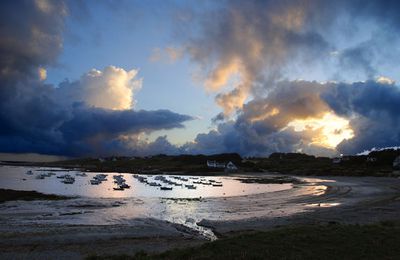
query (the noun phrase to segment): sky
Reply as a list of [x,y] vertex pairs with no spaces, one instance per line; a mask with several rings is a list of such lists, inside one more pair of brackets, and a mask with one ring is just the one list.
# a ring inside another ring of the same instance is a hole
[[336,156],[340,154],[355,154],[368,150],[400,145],[400,99],[399,74],[400,50],[399,33],[400,27],[399,2],[390,0],[382,1],[375,0],[325,1],[312,0],[218,1],[142,1],[22,0],[16,1],[6,0],[0,2],[0,153],[10,156],[33,154],[65,157],[168,154],[209,154],[235,152],[245,156],[267,156],[274,152],[299,152],[323,156]]

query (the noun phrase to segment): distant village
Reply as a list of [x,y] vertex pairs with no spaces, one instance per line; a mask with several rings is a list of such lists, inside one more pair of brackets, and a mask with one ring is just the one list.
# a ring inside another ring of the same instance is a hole
[[[381,152],[375,152],[375,154],[367,155],[352,155],[336,157],[331,159],[332,163],[338,165],[353,162],[361,162],[363,161],[370,164],[378,164],[382,161],[385,161],[387,164],[387,158],[382,159],[379,155],[387,151],[383,151]],[[240,169],[231,161],[223,162],[215,160],[206,160],[206,166],[210,169],[222,169],[228,172],[236,172]],[[161,155],[156,155],[154,156],[136,157],[116,157],[98,158],[99,162],[103,163],[109,161],[115,162],[119,160],[125,160],[129,158],[129,160],[142,159],[151,159]],[[296,153],[273,153],[269,158],[282,160],[293,157],[297,155],[303,156],[314,157],[314,156],[304,154]],[[397,155],[392,161],[392,167],[395,169],[400,169],[400,155]],[[258,158],[245,158],[241,159],[241,163],[254,161]]]
[[[339,164],[347,162],[349,162],[354,159],[354,156],[343,156],[339,157],[336,157],[332,159],[332,163],[335,164]],[[376,164],[380,161],[378,157],[371,156],[367,156],[365,159],[365,162],[371,164]],[[392,164],[393,169],[398,170],[400,170],[400,155],[396,157],[393,159]]]
[[298,175],[329,175],[352,176],[387,176],[400,175],[400,150],[389,149],[381,151],[373,151],[366,155],[344,155],[336,158],[320,157],[299,153],[273,153],[267,157],[242,157],[236,153],[208,155],[175,155],[173,156],[160,154],[151,156],[137,157],[118,156],[98,158],[84,158],[43,164],[47,166],[72,167],[79,167],[87,169],[89,171],[103,171],[138,172],[147,173],[172,172],[186,174],[200,173],[210,175],[223,172],[227,173],[266,172],[280,173]]
[[238,171],[238,169],[236,165],[230,161],[227,164],[218,162],[217,161],[213,161],[207,160],[207,167],[210,168],[216,168],[223,169],[227,172],[234,172]]

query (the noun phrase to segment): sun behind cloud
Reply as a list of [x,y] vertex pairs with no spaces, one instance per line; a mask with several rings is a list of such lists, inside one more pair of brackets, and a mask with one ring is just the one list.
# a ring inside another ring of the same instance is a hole
[[312,130],[320,130],[319,132],[320,134],[313,137],[311,144],[333,149],[344,140],[350,139],[354,137],[354,132],[351,128],[348,120],[340,117],[336,115],[332,112],[327,112],[323,117],[317,118],[313,118],[301,120],[295,120],[290,122],[288,126],[294,127],[295,131],[301,132],[307,129]]

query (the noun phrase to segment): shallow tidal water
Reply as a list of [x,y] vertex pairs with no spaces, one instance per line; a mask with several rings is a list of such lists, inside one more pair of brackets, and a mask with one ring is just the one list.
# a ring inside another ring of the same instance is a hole
[[[0,227],[7,230],[9,226],[34,225],[132,225],[144,225],[140,219],[152,219],[171,222],[185,226],[209,239],[215,239],[214,233],[209,229],[196,224],[203,219],[214,220],[230,220],[269,216],[273,217],[290,215],[308,209],[305,205],[290,201],[294,198],[306,195],[317,196],[324,193],[326,187],[312,183],[299,186],[291,184],[268,184],[242,183],[234,177],[220,176],[213,177],[183,176],[189,180],[185,181],[174,179],[172,175],[165,178],[184,184],[181,186],[173,186],[173,190],[167,191],[141,182],[131,174],[121,174],[131,188],[120,191],[113,190],[114,184],[113,176],[121,173],[107,173],[107,180],[98,185],[91,185],[89,181],[98,173],[88,172],[86,177],[76,176],[80,171],[74,171],[57,168],[48,168],[13,166],[0,166],[0,188],[19,190],[34,190],[42,193],[73,196],[77,197],[67,200],[51,201],[47,200],[27,201],[11,201],[0,205]],[[183,186],[200,180],[222,182],[223,187],[215,187],[210,185],[194,184],[197,189],[189,189]],[[75,182],[71,184],[64,184],[57,176],[68,174],[75,177]],[[55,172],[53,176],[42,179],[36,179],[37,174]],[[156,176],[146,176],[149,182],[155,181]],[[29,170],[33,170],[32,176],[25,173]]]
[[[25,167],[13,166],[0,166],[0,188],[20,190],[33,190],[41,193],[74,196],[80,196],[92,198],[190,198],[225,197],[249,195],[260,193],[280,191],[292,188],[292,184],[268,184],[242,183],[234,177],[212,177],[184,176],[189,181],[183,181],[172,178],[175,176],[166,176],[167,179],[182,184],[182,186],[164,185],[162,186],[172,186],[173,190],[162,190],[158,187],[142,183],[131,174],[121,174],[131,188],[121,191],[112,189],[115,187],[113,176],[121,173],[107,173],[107,180],[98,185],[91,185],[90,180],[98,173],[94,172],[86,172],[87,177],[77,176],[81,171],[71,171],[58,168]],[[222,182],[223,187],[215,187],[211,185],[193,184],[201,179]],[[57,176],[68,174],[75,177],[75,183],[71,184],[65,184]],[[56,175],[42,179],[36,179],[37,175],[53,171]],[[149,182],[162,182],[155,180],[155,176],[146,176]],[[184,186],[185,184],[190,185],[195,185],[196,189],[189,189]],[[33,175],[26,175],[27,170],[33,170]]]

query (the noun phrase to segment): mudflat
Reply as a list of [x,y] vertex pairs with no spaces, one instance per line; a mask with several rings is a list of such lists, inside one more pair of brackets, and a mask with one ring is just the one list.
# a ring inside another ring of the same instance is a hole
[[[351,223],[363,224],[397,219],[400,214],[400,180],[396,178],[356,177],[327,177],[319,179],[308,178],[306,182],[294,185],[292,189],[283,191],[242,196],[209,198],[202,200],[168,200],[153,202],[145,201],[129,209],[153,207],[163,205],[162,210],[168,209],[177,212],[173,217],[162,219],[162,217],[154,218],[151,214],[127,219],[122,219],[117,216],[112,221],[101,224],[90,224],[90,219],[113,217],[108,215],[114,213],[103,209],[114,209],[124,210],[124,205],[117,206],[114,200],[100,204],[89,203],[83,198],[46,202],[28,201],[8,202],[0,204],[0,257],[4,259],[83,258],[92,255],[133,255],[138,252],[143,251],[155,253],[174,248],[183,248],[202,244],[211,239],[186,223],[195,221],[197,226],[210,230],[217,237],[228,237],[249,231],[266,231],[282,226],[298,224]],[[179,222],[179,212],[182,212],[184,221]],[[183,207],[193,209],[192,211],[183,211]],[[72,211],[65,211],[72,206],[76,208]]]

